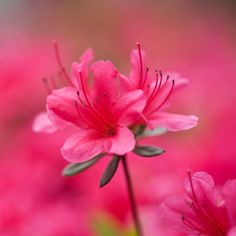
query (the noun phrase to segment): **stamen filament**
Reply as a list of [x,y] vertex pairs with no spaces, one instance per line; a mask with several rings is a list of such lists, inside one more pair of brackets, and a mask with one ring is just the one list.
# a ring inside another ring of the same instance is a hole
[[51,74],[50,79],[53,89],[57,89],[57,86],[55,78],[54,78]]
[[76,109],[79,116],[82,121],[89,127],[91,127],[101,133],[104,133],[105,129],[100,128],[103,126],[96,126],[92,124],[92,123],[87,120],[89,119],[84,118],[81,113],[80,113],[78,109],[78,105],[76,101],[75,100],[75,105],[77,109]]
[[55,41],[53,43],[55,55],[57,63],[62,73],[65,77],[68,83],[72,86],[74,86],[72,82],[68,73],[63,65],[61,60],[59,50],[58,43],[59,42]]
[[51,94],[52,88],[50,88],[48,81],[48,79],[47,78],[43,78],[42,80],[44,84],[44,86],[48,94]]
[[147,76],[149,69],[147,66],[144,79],[142,86],[141,84],[141,88],[143,88],[145,85],[147,78]]
[[[158,71],[154,71],[156,72],[156,78],[154,88],[149,98],[148,97],[147,105],[148,107],[149,103],[150,105],[153,99],[156,95],[155,92],[156,94],[156,88],[157,90],[157,91],[158,91],[161,85],[162,81],[162,77],[161,75],[160,81],[161,82],[159,82],[159,76],[157,72]],[[157,84],[158,86],[158,90],[157,88]],[[159,85],[158,85],[158,81],[159,83]]]
[[140,67],[140,77],[139,84],[139,88],[143,88],[142,87],[143,81],[142,83],[143,77],[143,64],[142,60],[141,47],[140,43],[136,43],[138,50],[139,55]]
[[109,129],[110,126],[109,123],[106,122],[97,112],[92,105],[87,96],[83,80],[83,76],[81,71],[79,71],[81,85],[83,94],[87,103],[87,105],[85,102],[85,104],[87,107],[88,108],[92,111],[95,116],[96,120],[97,119],[105,126]]
[[182,216],[183,223],[188,227],[193,230],[197,231],[201,233],[209,234],[209,232],[201,228],[196,225],[191,221],[184,216]]

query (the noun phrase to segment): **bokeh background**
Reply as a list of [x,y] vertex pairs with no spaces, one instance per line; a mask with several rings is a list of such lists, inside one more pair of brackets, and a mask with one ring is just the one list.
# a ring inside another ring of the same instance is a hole
[[134,47],[138,40],[146,52],[149,64],[155,69],[175,71],[190,80],[190,84],[172,98],[171,111],[184,114],[194,114],[200,117],[199,125],[192,130],[167,134],[141,141],[146,144],[158,145],[166,150],[166,154],[156,158],[146,159],[129,154],[129,163],[145,235],[179,236],[183,235],[163,225],[157,215],[157,209],[160,202],[170,195],[183,193],[183,181],[189,168],[193,171],[204,170],[214,177],[216,184],[220,186],[228,179],[236,178],[236,143],[235,139],[236,121],[236,6],[235,1],[177,0],[156,1],[152,0],[141,1],[107,0],[92,1],[60,0],[0,0],[0,7],[0,151],[0,236],[121,236],[130,236],[134,234],[126,188],[121,167],[111,183],[102,189],[98,188],[100,178],[109,159],[105,158],[90,169],[80,175],[65,179],[61,174],[63,167],[67,164],[60,155],[60,148],[67,135],[63,132],[49,135],[33,133],[31,127],[35,115],[45,109],[46,92],[41,78],[56,75],[58,71],[51,42],[54,38],[59,42],[65,66],[69,69],[72,62],[77,60],[83,51],[89,47],[93,47],[97,59],[111,59],[122,73],[128,73],[130,68],[129,53]]

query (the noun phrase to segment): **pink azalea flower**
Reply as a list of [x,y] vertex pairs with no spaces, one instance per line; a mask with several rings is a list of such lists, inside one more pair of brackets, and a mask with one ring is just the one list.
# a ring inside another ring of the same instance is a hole
[[[48,110],[47,117],[43,114],[39,115],[34,123],[34,130],[39,131],[53,132],[55,127],[59,128],[71,125],[75,128],[73,135],[66,140],[61,150],[65,159],[71,162],[81,162],[86,161],[101,153],[115,154],[122,155],[133,150],[135,146],[135,141],[134,134],[127,128],[136,121],[138,116],[144,109],[146,100],[142,90],[139,89],[127,92],[121,92],[118,79],[118,73],[113,64],[109,61],[96,61],[89,68],[89,64],[92,58],[92,50],[87,50],[80,59],[80,63],[72,63],[72,79],[62,70],[70,85],[59,89],[54,89],[47,98],[47,108]],[[93,83],[89,86],[89,73],[88,69],[90,69],[93,75]]]
[[150,76],[148,67],[146,67],[145,62],[145,52],[141,50],[140,44],[138,42],[137,45],[138,49],[131,51],[131,70],[129,78],[121,74],[121,84],[123,89],[128,91],[132,91],[134,89],[142,89],[146,97],[147,101],[146,105],[143,111],[143,119],[146,124],[151,128],[160,127],[165,128],[170,131],[176,131],[189,129],[197,125],[198,119],[196,116],[192,115],[187,116],[183,115],[174,114],[163,112],[163,109],[166,108],[168,101],[172,94],[180,88],[187,84],[188,80],[181,78],[177,73],[164,74],[160,71],[156,71],[154,78]]
[[219,191],[215,186],[213,178],[205,172],[196,172],[192,177],[190,172],[188,177],[184,183],[187,194],[187,197],[175,196],[169,198],[162,203],[159,208],[159,214],[162,219],[174,229],[185,232],[189,235],[221,236],[228,235],[235,235],[236,217],[236,209],[234,201],[236,194],[236,180],[228,181],[224,186],[223,191]]

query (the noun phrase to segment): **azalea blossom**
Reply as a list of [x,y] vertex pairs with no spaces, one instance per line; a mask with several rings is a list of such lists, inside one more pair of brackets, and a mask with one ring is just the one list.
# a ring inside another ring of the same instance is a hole
[[162,111],[167,107],[169,99],[175,91],[181,88],[188,83],[188,80],[180,77],[177,73],[164,73],[164,74],[160,71],[155,70],[155,76],[151,76],[149,72],[149,68],[145,65],[145,52],[141,48],[140,44],[137,42],[137,49],[131,52],[131,71],[129,76],[121,75],[121,85],[123,89],[127,91],[131,91],[137,89],[141,89],[144,93],[147,100],[145,107],[142,114],[143,114],[141,123],[145,123],[152,129],[158,127],[165,128],[170,131],[176,131],[189,129],[197,125],[198,119],[195,115],[185,115],[173,114]]
[[[122,155],[133,150],[135,146],[135,138],[133,133],[128,127],[135,122],[144,108],[146,101],[142,90],[138,89],[133,91],[121,92],[118,79],[118,72],[112,62],[108,61],[96,61],[90,67],[89,64],[92,59],[92,52],[89,48],[82,56],[79,63],[76,62],[72,64],[72,75],[70,78],[64,70],[64,75],[69,82],[69,86],[58,89],[53,89],[47,99],[47,115],[44,113],[39,115],[34,123],[34,130],[39,131],[53,132],[57,128],[65,127],[69,125],[74,127],[74,133],[67,139],[62,148],[62,154],[67,161],[74,162],[81,162],[86,161],[101,153]],[[93,76],[91,85],[89,85],[89,71]]]
[[236,179],[226,182],[222,191],[218,190],[214,183],[213,178],[205,172],[197,172],[192,176],[189,171],[188,177],[184,183],[185,189],[187,193],[187,197],[177,196],[170,197],[161,204],[158,211],[160,216],[168,225],[177,230],[185,232],[189,235],[221,236],[229,235],[227,236],[235,235],[236,219],[236,209],[235,205],[236,189]]
[[172,93],[187,82],[186,79],[181,79],[177,76],[172,76],[175,80],[167,78],[164,80],[165,75],[160,72],[156,72],[156,77],[154,82],[148,73],[148,69],[144,74],[144,52],[142,52],[138,43],[138,50],[134,50],[131,55],[132,69],[129,78],[119,74],[119,73],[111,61],[95,61],[91,66],[90,64],[93,58],[93,52],[90,48],[80,57],[80,61],[72,63],[72,71],[70,76],[66,71],[61,62],[57,45],[55,43],[55,53],[64,87],[57,89],[55,80],[51,79],[51,81],[45,80],[45,85],[49,94],[47,98],[47,113],[41,113],[36,117],[33,127],[34,131],[39,132],[43,131],[50,133],[66,127],[73,127],[73,134],[67,139],[62,148],[62,154],[67,161],[74,162],[83,162],[92,158],[101,153],[123,155],[133,150],[136,142],[135,140],[136,128],[143,130],[147,126],[152,128],[161,127],[173,131],[189,129],[193,127],[197,124],[198,118],[194,116],[187,116],[171,114],[160,111],[166,105],[168,100]]

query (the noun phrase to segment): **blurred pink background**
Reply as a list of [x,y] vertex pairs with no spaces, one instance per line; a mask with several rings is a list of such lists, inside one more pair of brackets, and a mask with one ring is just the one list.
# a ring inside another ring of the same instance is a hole
[[120,168],[111,183],[102,189],[98,188],[100,178],[110,157],[105,158],[86,172],[70,178],[63,177],[61,173],[66,161],[61,157],[60,148],[67,135],[63,132],[50,135],[33,133],[31,129],[33,119],[37,113],[45,109],[46,92],[42,82],[42,77],[49,77],[58,73],[51,42],[54,38],[59,41],[64,63],[69,70],[72,61],[76,61],[84,50],[89,47],[94,48],[96,59],[111,59],[122,73],[129,73],[129,54],[137,41],[141,42],[143,48],[146,52],[148,61],[152,68],[177,72],[190,80],[189,85],[173,97],[171,111],[183,114],[195,114],[200,118],[199,125],[195,129],[146,139],[141,143],[157,145],[165,149],[166,153],[159,157],[148,159],[129,154],[129,163],[145,235],[157,235],[178,236],[183,235],[163,225],[158,218],[157,207],[162,200],[171,195],[184,192],[182,184],[188,168],[194,172],[200,170],[206,171],[213,176],[217,185],[221,185],[228,179],[236,178],[236,155],[235,140],[236,118],[236,65],[236,26],[236,4],[232,1],[177,0],[173,1],[133,1],[103,0],[99,1],[53,0],[34,1],[30,0],[6,1],[0,0],[0,27],[1,34],[0,43],[0,174],[0,236],[71,236],[134,235],[127,193],[122,168]]

